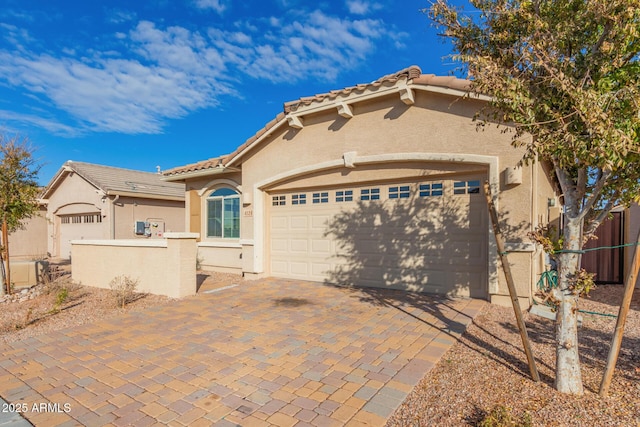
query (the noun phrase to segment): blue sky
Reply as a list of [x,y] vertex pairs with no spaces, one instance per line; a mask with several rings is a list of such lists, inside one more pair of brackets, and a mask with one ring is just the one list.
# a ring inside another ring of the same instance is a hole
[[421,10],[429,5],[428,0],[334,0],[313,2],[298,0],[147,0],[143,1],[31,0],[0,0],[0,133],[27,138],[41,164],[40,183],[45,185],[67,159],[155,172],[157,164],[164,170],[231,152],[281,112],[285,101],[371,81],[414,64],[420,66],[425,73],[450,74],[457,67],[445,56],[450,52]]

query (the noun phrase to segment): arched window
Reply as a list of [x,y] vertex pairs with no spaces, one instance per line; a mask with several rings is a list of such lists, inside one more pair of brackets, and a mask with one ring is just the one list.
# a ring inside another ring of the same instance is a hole
[[211,193],[206,199],[207,207],[207,225],[206,236],[210,238],[239,238],[240,234],[240,194],[231,188],[219,188]]

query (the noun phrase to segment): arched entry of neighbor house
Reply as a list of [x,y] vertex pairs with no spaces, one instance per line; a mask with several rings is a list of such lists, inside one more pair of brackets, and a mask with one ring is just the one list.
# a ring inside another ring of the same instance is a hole
[[312,179],[300,177],[269,189],[266,208],[268,215],[266,265],[270,274],[279,277],[421,291],[453,295],[487,298],[488,294],[489,268],[489,229],[485,203],[480,185],[490,176],[487,171],[478,171],[478,165],[466,167],[458,166],[458,172],[439,173],[418,177],[401,177],[402,173],[394,175],[387,170],[388,179],[379,179],[386,173],[377,173],[378,179],[369,179],[365,182],[341,182],[333,177],[333,185],[312,186]]

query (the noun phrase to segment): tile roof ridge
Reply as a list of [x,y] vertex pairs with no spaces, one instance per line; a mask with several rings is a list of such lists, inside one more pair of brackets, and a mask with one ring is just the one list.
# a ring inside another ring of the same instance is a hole
[[191,171],[210,168],[220,165],[224,165],[225,161],[229,156],[229,154],[225,154],[217,157],[212,157],[208,159],[195,162],[185,165],[176,167],[163,171],[162,174],[164,176],[171,176]]
[[415,64],[398,71],[381,77],[369,83],[361,83],[340,89],[331,90],[327,92],[310,96],[302,97],[296,100],[285,102],[283,108],[286,115],[301,105],[309,105],[314,102],[319,102],[328,99],[333,99],[342,94],[349,94],[355,90],[364,90],[371,86],[376,87],[388,83],[394,83],[402,79],[412,80],[418,77],[422,74],[421,68]]
[[86,166],[102,168],[107,169],[112,169],[144,174],[157,175],[157,172],[146,171],[142,170],[120,167],[116,166],[93,163],[80,161],[67,160],[62,166],[69,166],[75,170],[74,165],[86,165]]

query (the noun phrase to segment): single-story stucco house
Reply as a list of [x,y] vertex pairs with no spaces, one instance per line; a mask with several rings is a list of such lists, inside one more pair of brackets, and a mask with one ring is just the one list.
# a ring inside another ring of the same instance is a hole
[[501,304],[511,303],[501,269],[482,187],[486,180],[491,184],[507,241],[517,288],[523,304],[529,302],[537,279],[545,267],[543,254],[527,239],[526,232],[557,217],[554,183],[540,163],[517,167],[524,152],[511,146],[511,135],[489,125],[479,132],[472,119],[488,98],[468,93],[468,80],[424,74],[416,65],[378,80],[285,103],[283,111],[231,154],[164,171],[165,181],[186,184],[186,231],[200,233],[199,256],[204,268],[239,272],[248,277],[269,276],[483,298]]
[[134,239],[161,238],[165,231],[183,231],[185,226],[184,200],[185,196],[184,184],[163,181],[161,174],[119,168],[81,162],[67,161],[52,178],[42,195],[42,201],[47,207],[47,251],[52,258],[69,258],[71,251],[70,241],[88,239]]

